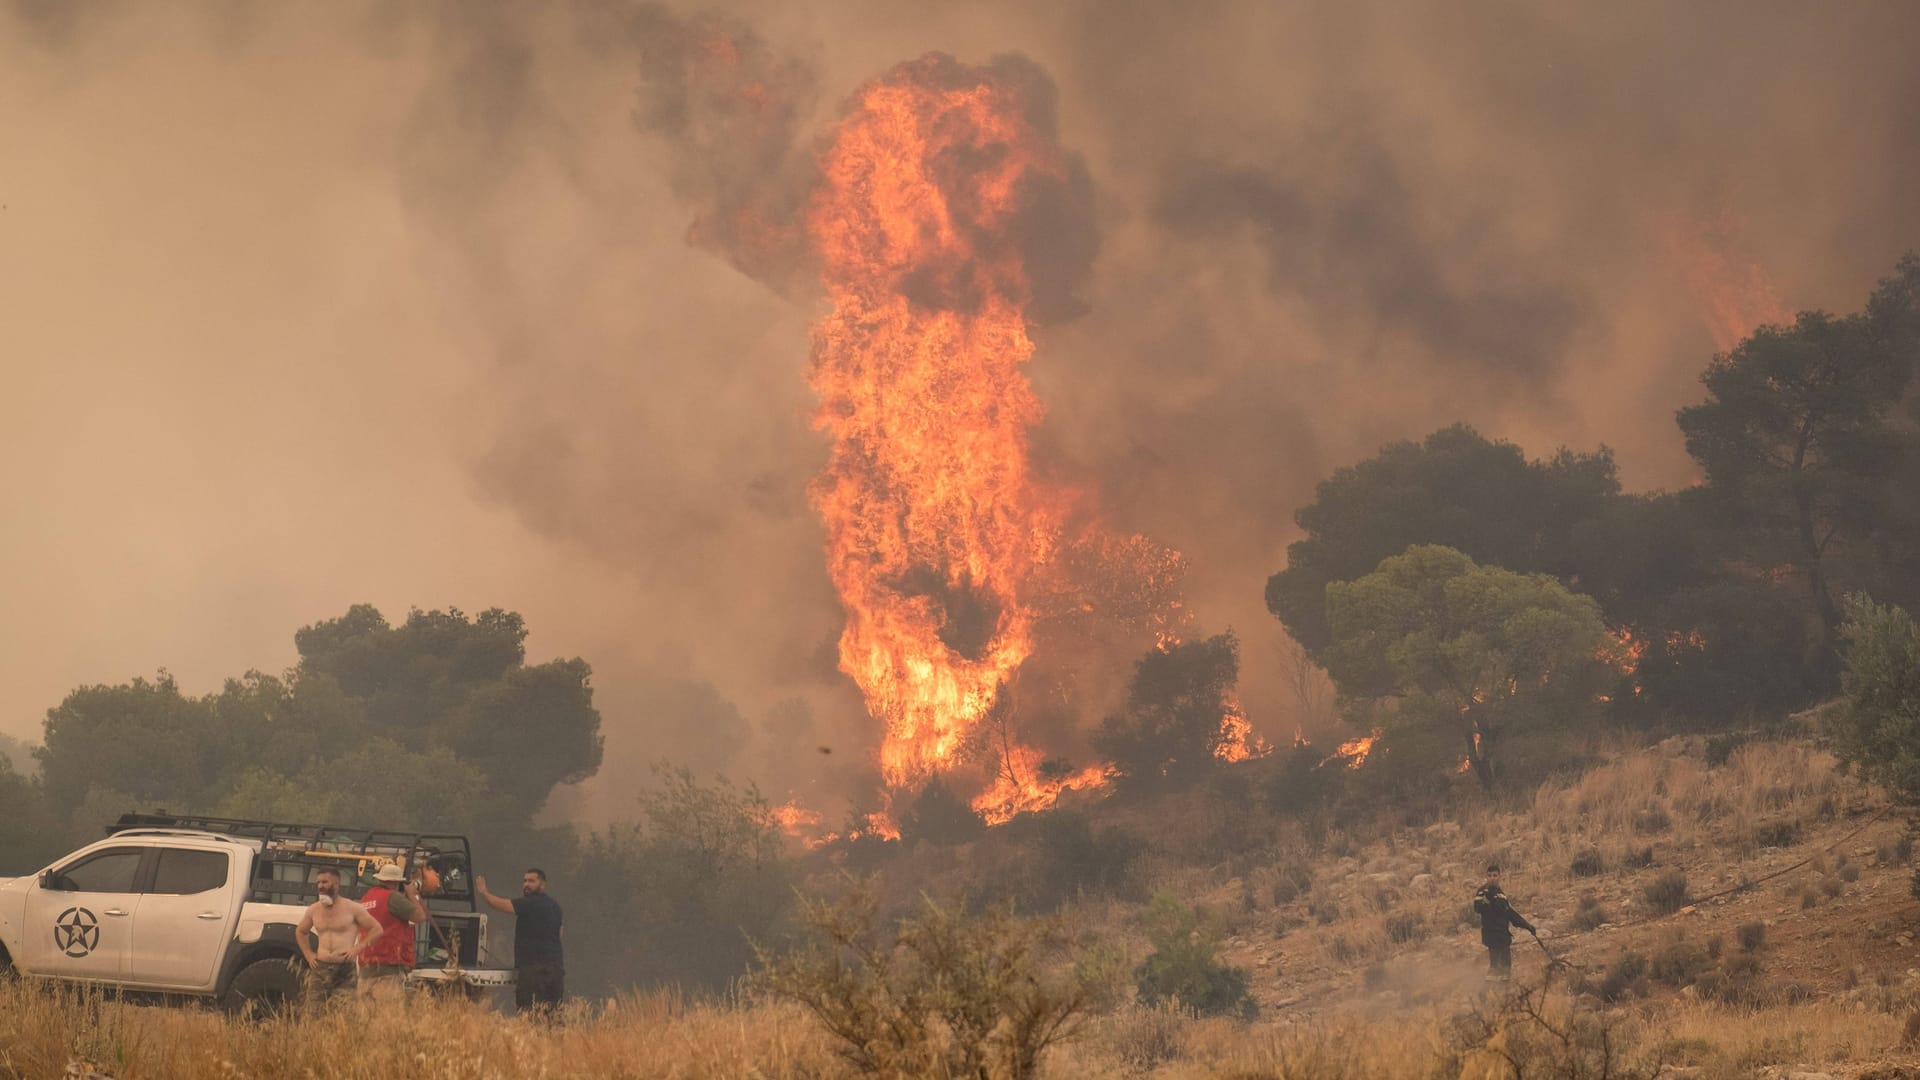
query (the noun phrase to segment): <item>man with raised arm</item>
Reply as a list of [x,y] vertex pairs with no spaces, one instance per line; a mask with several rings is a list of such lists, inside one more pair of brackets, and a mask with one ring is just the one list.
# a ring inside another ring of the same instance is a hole
[[363,906],[339,896],[340,876],[336,869],[327,866],[317,873],[318,898],[303,914],[296,930],[296,941],[309,966],[303,994],[309,1011],[318,1011],[353,983],[356,975],[356,960],[363,950],[382,936],[383,928]]
[[540,868],[529,868],[523,875],[523,896],[510,901],[493,895],[487,890],[485,877],[476,877],[476,890],[479,897],[495,910],[516,915],[514,958],[516,972],[516,1004],[518,1011],[546,1013],[564,999],[564,973],[561,908],[546,892],[546,875]]

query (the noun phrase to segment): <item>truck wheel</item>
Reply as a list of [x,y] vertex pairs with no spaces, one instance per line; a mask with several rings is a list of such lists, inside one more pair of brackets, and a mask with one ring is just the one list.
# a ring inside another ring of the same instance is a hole
[[282,1013],[296,1004],[301,996],[301,981],[291,957],[270,957],[252,962],[235,975],[222,1002],[223,1007],[232,1015],[252,1019],[261,1019]]
[[10,955],[4,947],[0,947],[0,984],[11,982],[15,977],[17,973],[13,965]]

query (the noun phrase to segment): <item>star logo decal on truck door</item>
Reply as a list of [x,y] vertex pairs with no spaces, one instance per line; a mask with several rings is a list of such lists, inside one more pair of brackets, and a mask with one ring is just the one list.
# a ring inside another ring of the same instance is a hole
[[98,945],[100,932],[97,917],[88,909],[76,907],[67,909],[57,918],[53,932],[56,947],[70,958],[80,958],[89,955]]

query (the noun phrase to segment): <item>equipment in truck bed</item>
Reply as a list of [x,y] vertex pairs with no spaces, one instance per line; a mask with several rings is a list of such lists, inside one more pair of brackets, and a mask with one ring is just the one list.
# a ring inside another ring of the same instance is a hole
[[371,888],[377,868],[388,861],[398,862],[409,875],[419,871],[434,899],[462,902],[468,910],[474,910],[470,844],[464,836],[370,829],[324,824],[310,824],[160,813],[127,813],[106,829],[109,835],[142,829],[183,830],[209,833],[260,842],[262,854],[251,886],[255,901],[305,904],[315,897],[314,879],[322,867],[338,870],[350,887]]

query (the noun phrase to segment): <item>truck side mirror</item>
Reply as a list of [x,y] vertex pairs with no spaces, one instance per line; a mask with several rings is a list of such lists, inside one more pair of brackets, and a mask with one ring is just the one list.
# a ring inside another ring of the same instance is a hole
[[38,878],[38,884],[40,888],[50,890],[56,889],[56,876],[55,871],[50,868],[41,872]]

